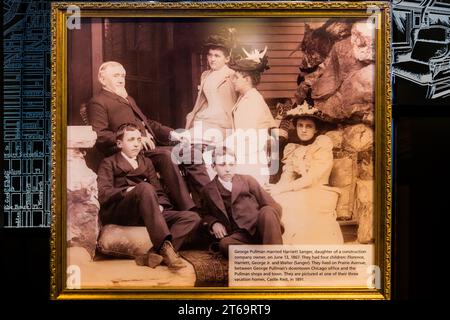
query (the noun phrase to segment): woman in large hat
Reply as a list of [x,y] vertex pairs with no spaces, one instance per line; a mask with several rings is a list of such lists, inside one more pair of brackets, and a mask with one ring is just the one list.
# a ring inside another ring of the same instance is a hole
[[[193,141],[202,141],[204,144],[219,142],[226,138],[227,130],[230,134],[232,126],[232,118],[231,114],[232,108],[236,101],[237,96],[231,81],[231,77],[235,72],[228,67],[231,52],[235,44],[235,29],[232,28],[224,30],[219,34],[209,36],[203,45],[206,52],[209,69],[201,74],[200,82],[198,95],[193,110],[186,116],[186,129],[191,131],[191,138],[193,133],[201,132],[203,137],[193,137]],[[194,130],[194,127],[201,127],[201,130]]]
[[277,184],[266,185],[266,189],[283,208],[283,215],[282,219],[285,226],[285,231],[283,238],[283,244],[343,244],[343,236],[336,218],[336,207],[339,194],[339,189],[329,186],[329,179],[333,165],[333,144],[330,138],[322,133],[322,129],[331,123],[331,119],[316,108],[309,106],[306,102],[288,112],[286,118],[291,119],[294,123],[300,143],[290,143],[286,145],[282,161],[284,165],[281,177]]
[[238,164],[237,169],[238,173],[253,175],[261,185],[269,181],[269,172],[267,154],[267,143],[269,136],[269,129],[278,127],[263,96],[257,91],[256,87],[259,83],[263,72],[268,69],[267,47],[262,51],[254,50],[250,53],[243,49],[246,58],[234,59],[230,62],[229,67],[235,71],[232,80],[235,89],[239,95],[238,99],[232,110],[233,124],[234,147]]

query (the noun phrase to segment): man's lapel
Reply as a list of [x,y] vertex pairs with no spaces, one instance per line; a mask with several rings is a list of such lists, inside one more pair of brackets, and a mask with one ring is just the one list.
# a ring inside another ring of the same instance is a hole
[[209,194],[213,202],[222,213],[228,218],[228,217],[224,203],[222,198],[220,195],[217,185],[217,183],[221,183],[218,180],[217,176],[213,179],[214,183],[211,183],[209,186]]
[[231,204],[233,204],[237,198],[244,188],[244,181],[237,175],[236,175],[233,177],[232,184],[233,182],[232,187]]
[[123,100],[127,101],[127,103],[132,109],[139,117],[142,121],[146,122],[146,120],[147,120],[145,116],[140,109],[136,104],[134,99],[130,96],[128,96],[128,101],[124,99]]
[[115,156],[117,165],[117,167],[127,174],[132,171],[133,171],[133,167],[131,165],[124,157],[121,153],[120,151],[118,152],[117,152]]
[[140,153],[137,157],[138,167],[130,172],[131,175],[135,176],[142,175],[145,173],[146,169],[144,155],[143,157]]
[[134,99],[130,96],[126,99],[116,94],[103,89],[104,94],[108,95],[110,97],[120,103],[125,104],[128,108],[130,106],[134,113],[138,116],[140,120],[144,122],[146,129],[155,137],[154,133],[148,123],[147,120],[146,116],[145,116],[137,105]]
[[132,108],[133,110],[140,118],[144,123],[146,128],[151,135],[152,135],[155,140],[157,140],[157,138],[154,132],[150,126],[147,118],[142,112],[135,102],[135,101],[132,97],[128,96],[129,104]]
[[118,101],[116,102],[122,103],[128,105],[129,105],[129,102],[127,100],[120,96],[114,93],[104,89],[102,89],[103,94],[114,100]]
[[138,163],[138,166],[135,170],[131,165],[123,156],[119,151],[116,155],[117,165],[126,175],[125,178],[129,186],[134,186],[144,181],[146,181],[150,183],[145,176],[146,167],[144,161],[143,156],[139,155],[137,159]]

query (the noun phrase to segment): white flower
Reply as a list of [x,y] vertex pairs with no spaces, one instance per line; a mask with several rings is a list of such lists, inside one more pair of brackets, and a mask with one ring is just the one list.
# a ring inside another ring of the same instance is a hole
[[266,45],[264,49],[261,53],[256,49],[255,49],[250,53],[249,53],[243,48],[242,48],[244,52],[247,56],[246,58],[247,60],[251,60],[257,63],[261,63],[262,58],[264,57],[267,51],[267,47]]
[[229,34],[235,34],[237,32],[236,28],[228,28],[227,30]]
[[296,107],[296,108],[290,110],[285,114],[290,115],[312,115],[319,111],[317,108],[313,107],[311,107],[306,101],[301,105]]

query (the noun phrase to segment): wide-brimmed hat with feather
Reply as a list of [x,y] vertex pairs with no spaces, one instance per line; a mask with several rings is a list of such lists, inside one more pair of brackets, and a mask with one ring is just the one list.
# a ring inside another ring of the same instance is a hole
[[229,64],[229,67],[234,70],[237,71],[256,72],[261,73],[271,68],[268,65],[267,46],[261,51],[255,49],[251,52],[247,52],[243,47],[242,50],[246,57],[238,56],[233,56]]
[[321,111],[315,107],[310,106],[306,101],[301,105],[298,105],[298,106],[286,112],[286,117],[285,115],[284,119],[289,120],[294,120],[292,121],[302,118],[310,118],[318,120],[322,122],[331,124],[335,122],[334,119],[325,114]]

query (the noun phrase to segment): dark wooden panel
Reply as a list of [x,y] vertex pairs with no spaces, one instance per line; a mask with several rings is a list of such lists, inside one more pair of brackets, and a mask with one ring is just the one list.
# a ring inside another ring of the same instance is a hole
[[303,36],[302,35],[298,35],[270,34],[265,34],[260,33],[256,34],[240,35],[237,39],[244,44],[248,43],[248,42],[269,44],[273,42],[280,42],[287,43],[291,42],[298,43],[301,38],[302,40]]
[[303,18],[302,21],[299,21],[299,19],[291,19],[287,18],[277,19],[272,19],[268,18],[270,19],[265,19],[266,25],[269,24],[272,26],[277,27],[277,26],[284,27],[304,27],[305,23]]
[[304,35],[304,26],[283,26],[261,25],[254,25],[256,26],[241,27],[240,25],[238,31],[240,35],[243,34],[249,34],[253,35],[256,33],[271,35],[277,35],[281,34],[286,35]]
[[303,28],[305,24],[305,19],[301,17],[301,20],[296,18],[292,19],[286,18],[259,18],[261,19],[254,18],[249,19],[240,19],[235,21],[238,21],[232,25],[239,30],[243,28],[264,27],[294,27]]
[[[299,41],[295,42],[288,43],[280,42],[276,42],[268,43],[267,45],[269,50],[296,50],[298,47],[301,40],[300,38]],[[245,47],[252,47],[260,49],[264,49],[264,43],[252,42],[248,42],[250,43],[245,43]]]
[[294,93],[297,88],[297,84],[294,82],[283,82],[279,83],[275,82],[262,82],[257,86],[258,90],[264,91],[273,90],[275,91],[280,90],[292,90],[294,91]]
[[269,74],[298,74],[299,72],[299,71],[298,67],[281,67],[276,66],[272,67],[264,73]]
[[302,54],[299,50],[269,50],[268,53],[269,60],[271,58],[299,58],[303,55]]
[[298,77],[301,54],[297,49],[303,38],[304,32],[304,21],[284,19],[267,19],[263,22],[256,25],[246,24],[239,24],[238,28],[238,37],[242,44],[249,49],[262,49],[266,44],[268,47],[268,53],[270,70],[266,71],[263,75],[260,83],[257,89],[262,92],[264,97],[268,99],[293,97],[297,87],[297,77]]
[[93,85],[92,81],[93,77],[92,72],[92,46],[91,29],[90,24],[82,22],[81,28],[68,31],[68,59],[71,63],[68,63],[68,120],[68,125],[84,125],[80,115],[80,110],[81,104],[88,102],[93,94]]
[[269,60],[269,65],[272,66],[297,66],[297,68],[300,64],[300,63],[299,59],[294,57],[295,58],[287,58],[283,59],[277,58],[273,58]]
[[295,93],[295,91],[276,91],[270,90],[272,91],[260,91],[260,92],[265,99],[274,98],[293,98]]
[[261,79],[261,83],[268,82],[292,82],[296,83],[298,75],[296,74],[263,74],[262,78]]

